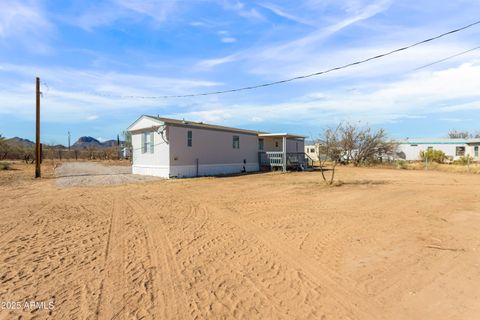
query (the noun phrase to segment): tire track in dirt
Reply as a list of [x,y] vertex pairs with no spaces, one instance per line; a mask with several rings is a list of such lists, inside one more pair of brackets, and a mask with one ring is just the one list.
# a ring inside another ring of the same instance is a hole
[[125,256],[124,247],[124,243],[121,239],[120,227],[124,225],[125,210],[120,208],[120,198],[114,198],[113,200],[108,233],[105,251],[105,258],[103,267],[104,277],[101,282],[96,314],[98,319],[112,319],[115,306],[119,305],[119,301],[123,300],[118,295],[124,295],[125,285],[124,277],[125,277],[123,268]]
[[104,272],[104,280],[101,292],[102,296],[99,300],[98,319],[154,319],[160,315],[156,302],[155,295],[156,276],[155,269],[154,253],[149,243],[149,238],[142,220],[138,213],[123,199],[118,196],[114,199],[114,205],[111,230],[107,247],[110,248],[106,253]]
[[[295,269],[299,270],[307,276],[309,280],[316,284],[320,288],[324,288],[328,290],[327,294],[334,297],[337,303],[343,307],[354,319],[359,317],[367,319],[377,319],[378,310],[382,310],[380,304],[373,300],[373,296],[367,306],[364,302],[365,293],[359,291],[356,287],[347,285],[348,279],[342,279],[342,277],[331,270],[323,267],[316,261],[311,259],[298,250],[282,240],[274,233],[259,226],[244,218],[240,212],[236,212],[233,208],[225,207],[227,208],[213,208],[216,215],[232,223],[241,229],[247,234],[258,239],[273,251],[281,255],[286,262]],[[233,214],[228,214],[224,211],[233,212]],[[348,297],[348,302],[344,297]]]
[[170,222],[173,229],[177,224],[176,219],[183,221],[180,212],[192,217],[187,225],[182,227],[183,234],[172,234],[178,237],[176,244],[182,260],[182,272],[195,308],[191,314],[193,318],[208,318],[265,319],[291,319],[294,313],[298,319],[318,319],[329,312],[322,305],[326,300],[314,289],[317,285],[307,280],[298,272],[280,261],[274,252],[255,239],[247,239],[241,229],[223,218],[219,219],[204,206],[194,202],[189,204],[184,201],[183,206],[177,209]]
[[[9,243],[17,237],[18,237],[18,229],[23,227],[23,225],[28,224],[37,225],[37,230],[36,234],[40,230],[45,227],[46,222],[45,213],[50,210],[53,209],[56,203],[54,201],[50,201],[50,202],[46,204],[26,217],[22,219],[0,235],[0,243]],[[37,219],[33,221],[32,219]]]
[[[141,219],[146,232],[147,242],[150,249],[154,272],[154,280],[153,284],[155,288],[154,293],[155,308],[156,310],[155,315],[162,319],[184,319],[188,318],[184,311],[184,307],[189,305],[187,301],[185,293],[182,287],[181,277],[179,273],[179,268],[172,245],[169,241],[163,221],[158,215],[158,212],[144,206],[138,201],[132,198],[128,198],[127,203],[133,210],[135,215]],[[157,210],[162,207],[156,207]]]

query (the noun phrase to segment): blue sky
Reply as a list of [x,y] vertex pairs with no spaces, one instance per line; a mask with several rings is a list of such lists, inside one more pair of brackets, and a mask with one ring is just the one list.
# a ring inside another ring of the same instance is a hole
[[480,0],[437,1],[383,0],[309,0],[285,1],[192,0],[25,1],[3,1],[0,13],[0,133],[6,137],[18,136],[34,139],[35,76],[42,77],[42,139],[44,143],[67,143],[67,131],[71,131],[73,140],[84,135],[105,139],[114,138],[143,113],[269,131],[285,131],[315,136],[324,128],[345,120],[385,128],[391,137],[442,137],[451,129],[480,131],[480,49],[415,72],[421,66],[480,45],[480,25],[465,31],[387,58],[326,75],[262,89],[221,95],[178,99],[124,99],[122,95],[151,96],[186,94],[228,89],[282,79],[323,70],[394,49],[479,20]]

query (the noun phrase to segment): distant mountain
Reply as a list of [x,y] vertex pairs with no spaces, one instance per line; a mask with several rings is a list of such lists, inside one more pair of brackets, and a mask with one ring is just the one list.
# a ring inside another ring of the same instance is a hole
[[48,146],[55,149],[67,149],[67,147],[61,144],[57,144],[57,145]]
[[92,137],[87,136],[83,136],[78,139],[71,147],[74,149],[87,149],[98,148],[98,149],[103,147],[101,142],[96,139]]
[[[79,150],[90,149],[102,149],[117,146],[117,140],[113,139],[102,142],[92,137],[88,136],[83,136],[78,139],[70,148]],[[18,137],[14,137],[9,139],[5,139],[5,142],[9,145],[13,147],[27,148],[31,148],[35,147],[35,143],[31,140],[25,139]],[[48,148],[63,149],[67,149],[67,147],[60,144],[52,146],[48,146],[44,145],[44,147]],[[120,140],[120,145],[123,146],[125,142]]]
[[14,138],[6,139],[5,141],[7,144],[13,147],[19,147],[26,148],[30,148],[35,146],[35,143],[27,139],[25,139],[17,137],[12,137]]
[[[117,146],[117,140],[111,139],[113,140],[109,140],[102,142],[102,145],[105,147],[110,147]],[[123,143],[123,141],[120,141],[121,146]]]
[[[79,149],[77,150],[86,149],[99,149],[112,147],[117,145],[117,140],[108,140],[104,142],[103,143],[96,139],[92,137],[88,136],[82,136],[84,137],[80,137],[72,146],[72,149]],[[120,144],[123,145],[125,141],[120,141]]]

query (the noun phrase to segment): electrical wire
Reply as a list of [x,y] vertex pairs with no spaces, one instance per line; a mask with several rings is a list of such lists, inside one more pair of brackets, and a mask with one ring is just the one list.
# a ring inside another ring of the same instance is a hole
[[[277,81],[231,89],[216,91],[179,95],[146,96],[138,96],[134,95],[118,96],[115,98],[128,99],[159,99],[182,98],[215,95],[250,90],[272,86],[317,76],[344,69],[388,56],[424,44],[467,29],[480,24],[480,20],[474,22],[464,26],[441,34],[406,46],[395,49],[385,53],[374,56],[361,60],[325,70],[317,72],[299,76]],[[98,94],[107,97],[115,97],[115,96],[106,95]]]
[[448,60],[465,54],[476,50],[480,49],[480,45],[476,47],[459,53],[442,59],[428,64],[424,65],[413,70],[413,71],[417,71],[431,66]]

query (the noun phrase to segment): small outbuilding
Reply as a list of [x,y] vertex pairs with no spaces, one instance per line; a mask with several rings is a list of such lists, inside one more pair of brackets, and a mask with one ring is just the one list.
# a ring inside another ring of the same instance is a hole
[[132,173],[137,174],[157,176],[168,178],[175,177],[187,177],[220,175],[259,171],[261,167],[272,169],[277,167],[282,170],[293,169],[305,170],[309,168],[310,161],[304,152],[304,136],[286,133],[268,133],[190,121],[143,115],[126,129],[131,133],[132,149]]

